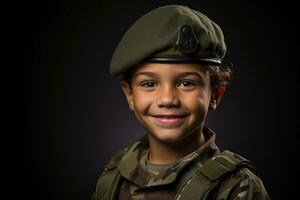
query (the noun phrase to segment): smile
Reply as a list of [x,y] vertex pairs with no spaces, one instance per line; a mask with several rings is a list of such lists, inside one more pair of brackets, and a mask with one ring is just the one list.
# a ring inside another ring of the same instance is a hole
[[166,128],[174,128],[182,124],[184,121],[186,117],[187,116],[171,115],[155,115],[150,117],[154,119],[152,120],[159,126]]

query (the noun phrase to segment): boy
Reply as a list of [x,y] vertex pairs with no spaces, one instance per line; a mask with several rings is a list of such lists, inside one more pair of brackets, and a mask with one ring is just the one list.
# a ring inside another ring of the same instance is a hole
[[231,68],[226,66],[222,63],[226,50],[223,34],[219,26],[201,13],[184,6],[176,5],[170,5],[157,8],[143,16],[132,25],[121,40],[113,56],[111,63],[111,75],[123,75],[121,86],[127,100],[130,109],[148,133],[135,143],[117,153],[106,166],[99,178],[93,199],[166,199],[270,199],[260,178],[255,175],[254,168],[250,161],[228,150],[220,151],[215,143],[215,132],[203,126],[208,110],[215,110],[221,98],[224,93],[232,72]]

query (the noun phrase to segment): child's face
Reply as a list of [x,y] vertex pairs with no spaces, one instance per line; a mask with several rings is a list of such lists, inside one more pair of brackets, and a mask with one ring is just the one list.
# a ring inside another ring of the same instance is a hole
[[146,130],[155,138],[163,142],[172,142],[179,141],[193,134],[198,134],[202,129],[208,110],[211,99],[212,90],[210,85],[209,72],[197,64],[192,64],[186,63],[182,64],[156,63],[146,63],[141,65],[132,73],[131,86],[126,82],[122,82],[122,88],[126,96],[130,109],[134,111],[136,117]]

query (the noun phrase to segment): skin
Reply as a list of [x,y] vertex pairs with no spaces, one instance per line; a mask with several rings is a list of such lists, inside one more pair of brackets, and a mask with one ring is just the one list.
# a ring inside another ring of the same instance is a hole
[[126,97],[129,107],[134,113],[137,119],[148,132],[149,148],[149,162],[157,164],[165,164],[173,162],[191,153],[200,147],[205,141],[202,131],[205,119],[209,109],[214,109],[221,96],[217,96],[212,90],[209,75],[209,71],[202,68],[199,64],[185,63],[143,63],[136,67],[132,74],[131,84],[125,81],[121,82],[122,89]]

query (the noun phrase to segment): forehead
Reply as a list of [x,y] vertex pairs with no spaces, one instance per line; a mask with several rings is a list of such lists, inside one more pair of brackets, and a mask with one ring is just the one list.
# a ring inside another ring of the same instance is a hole
[[208,71],[206,66],[204,65],[193,63],[143,63],[141,64],[137,65],[132,74],[134,76],[136,76],[140,74],[144,74],[144,72],[148,72],[156,74],[163,76],[169,76],[181,74],[190,73],[195,73],[204,75],[209,72]]

